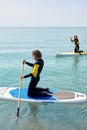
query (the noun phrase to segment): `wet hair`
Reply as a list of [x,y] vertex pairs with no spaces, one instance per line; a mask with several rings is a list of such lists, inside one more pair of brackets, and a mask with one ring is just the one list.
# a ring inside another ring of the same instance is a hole
[[78,36],[76,35],[74,35],[74,40],[76,44],[79,40],[78,41]]
[[36,56],[37,58],[41,58],[42,57],[42,53],[38,50],[34,50],[33,52],[32,50],[32,54]]
[[74,40],[77,39],[78,41],[78,36],[76,35],[74,35]]

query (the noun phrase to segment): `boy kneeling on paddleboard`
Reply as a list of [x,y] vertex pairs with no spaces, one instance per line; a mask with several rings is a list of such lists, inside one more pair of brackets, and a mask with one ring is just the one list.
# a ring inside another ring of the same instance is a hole
[[40,74],[42,70],[44,65],[44,61],[43,61],[41,52],[38,50],[34,50],[32,53],[33,59],[34,57],[35,63],[33,64],[34,63],[30,63],[25,60],[23,60],[23,64],[26,64],[32,67],[33,67],[33,69],[31,73],[27,75],[23,76],[23,75],[20,77],[21,79],[31,77],[31,80],[28,87],[28,96],[32,97],[39,96],[48,96],[46,95],[51,96],[52,94],[52,92],[50,92],[49,88],[42,88],[36,87],[38,83],[40,80]]

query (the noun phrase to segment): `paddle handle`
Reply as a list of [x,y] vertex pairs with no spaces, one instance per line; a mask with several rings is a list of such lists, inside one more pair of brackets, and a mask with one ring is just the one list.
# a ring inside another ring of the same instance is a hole
[[[17,116],[19,116],[20,106],[21,94],[22,83],[22,79],[20,79],[19,91],[18,100],[18,107],[17,112]],[[24,64],[22,64],[22,68],[21,75],[23,75],[24,69]]]

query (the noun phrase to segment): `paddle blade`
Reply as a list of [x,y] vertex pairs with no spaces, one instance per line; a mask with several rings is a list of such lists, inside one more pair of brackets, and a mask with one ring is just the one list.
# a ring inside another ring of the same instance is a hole
[[19,117],[19,113],[20,109],[18,106],[17,113],[17,117]]

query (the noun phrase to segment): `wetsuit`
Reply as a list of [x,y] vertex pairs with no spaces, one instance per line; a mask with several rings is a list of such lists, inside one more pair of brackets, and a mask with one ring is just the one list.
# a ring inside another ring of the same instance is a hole
[[79,41],[78,40],[74,40],[75,44],[75,47],[74,52],[77,53],[79,52]]
[[75,46],[74,52],[77,53],[79,52],[79,44],[80,44],[78,39],[74,40],[71,39],[72,42],[74,42]]
[[39,60],[38,58],[34,64],[27,62],[25,63],[28,65],[32,67],[33,67],[33,69],[31,73],[27,75],[24,76],[24,78],[27,78],[31,76],[31,80],[28,87],[28,96],[38,96],[45,95],[47,94],[43,92],[47,90],[44,88],[40,88],[36,87],[40,79],[40,74],[42,70],[44,65],[44,61],[40,58]]

